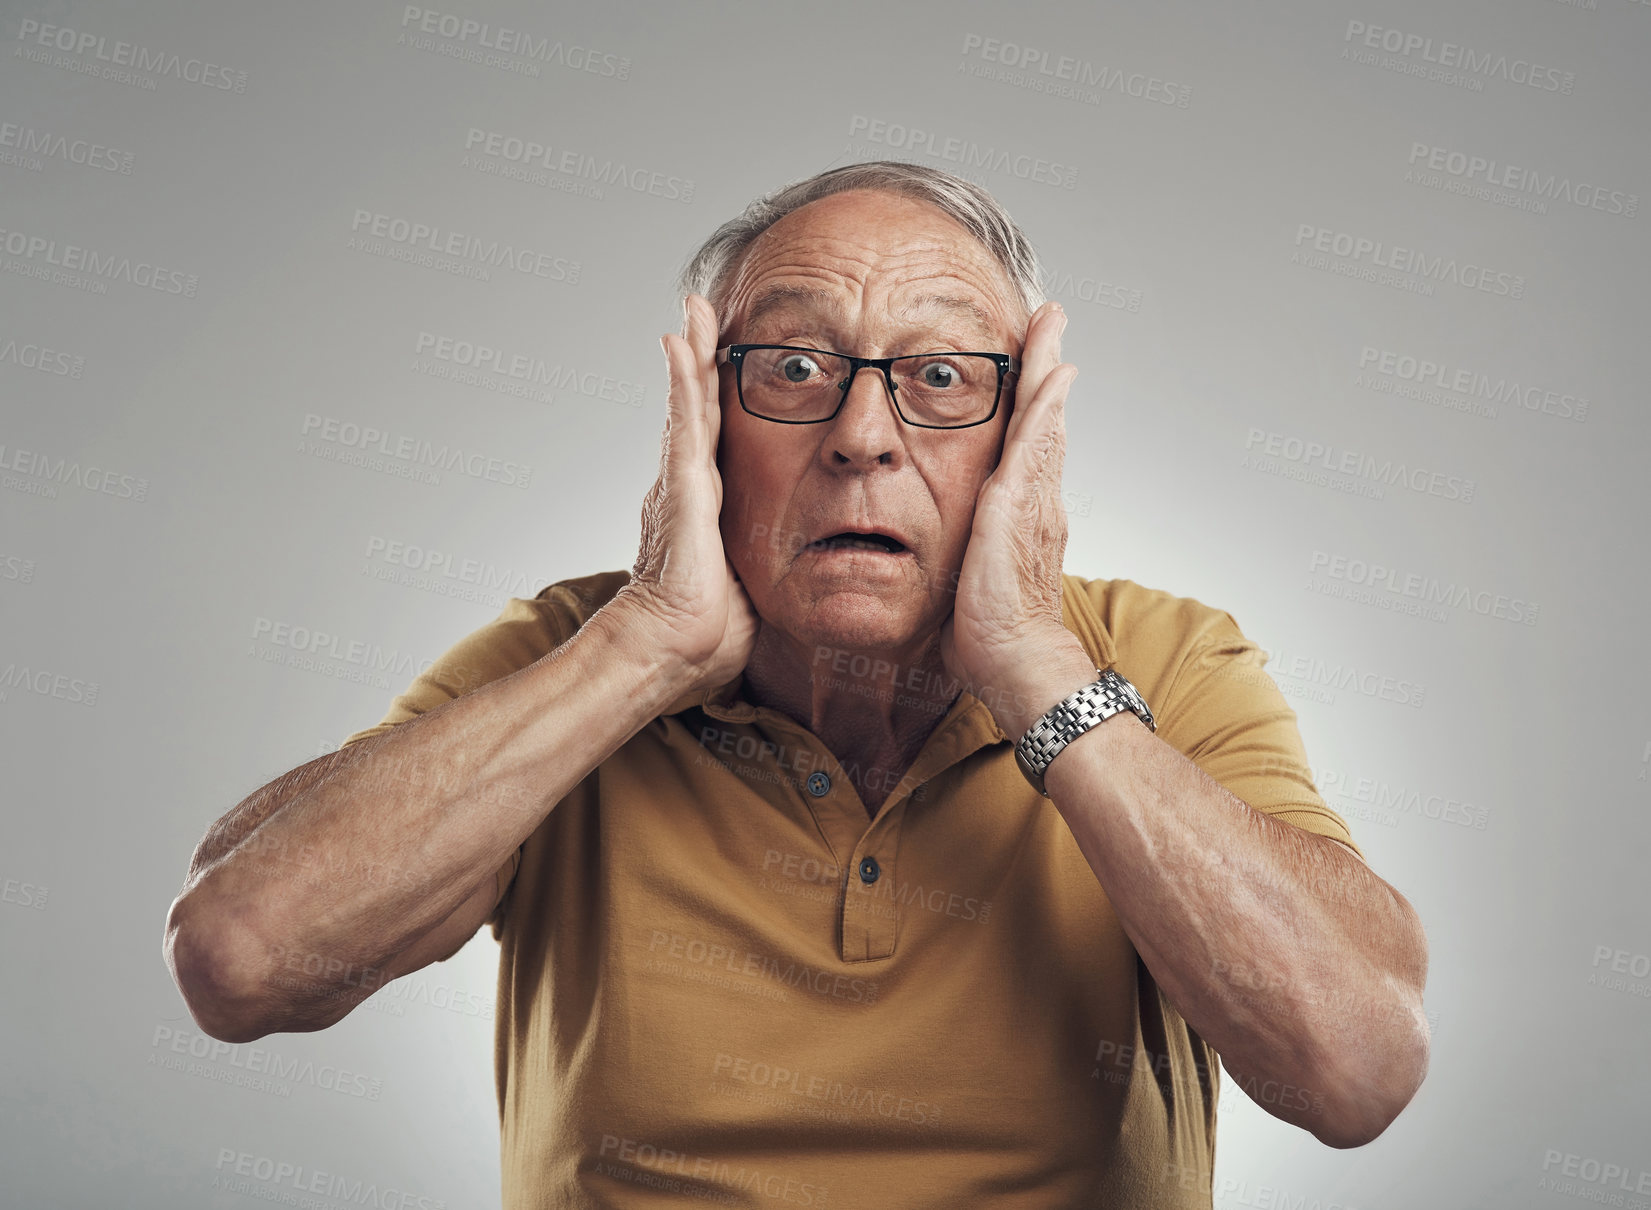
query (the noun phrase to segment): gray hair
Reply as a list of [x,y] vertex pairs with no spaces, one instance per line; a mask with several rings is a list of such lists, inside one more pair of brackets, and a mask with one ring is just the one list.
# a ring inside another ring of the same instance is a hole
[[740,215],[722,224],[689,259],[677,278],[681,294],[698,293],[710,300],[720,314],[740,263],[757,238],[776,222],[805,205],[837,193],[857,189],[881,190],[932,204],[967,229],[999,263],[1029,314],[1044,303],[1041,266],[1031,243],[1001,204],[984,188],[941,169],[898,161],[869,161],[831,169],[780,188],[749,203]]

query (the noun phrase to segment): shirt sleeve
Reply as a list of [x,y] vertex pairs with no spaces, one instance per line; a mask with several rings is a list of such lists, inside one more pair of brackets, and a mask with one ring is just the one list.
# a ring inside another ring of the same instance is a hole
[[[533,599],[510,598],[497,618],[456,642],[394,699],[381,722],[352,733],[341,742],[340,749],[371,738],[527,666],[562,644],[581,624],[576,598],[555,584]],[[521,860],[520,844],[495,874],[495,905],[486,920],[496,940],[502,935],[505,899]]]
[[1342,844],[1364,858],[1344,819],[1326,804],[1314,784],[1295,713],[1264,667],[1268,655],[1242,633],[1229,613],[1222,612],[1176,673],[1164,703],[1159,735],[1200,766],[1209,776],[1256,811]]
[[556,585],[533,599],[510,598],[498,618],[454,643],[394,699],[381,722],[352,733],[341,742],[340,748],[384,733],[395,726],[530,665],[569,638],[580,622],[555,595]]

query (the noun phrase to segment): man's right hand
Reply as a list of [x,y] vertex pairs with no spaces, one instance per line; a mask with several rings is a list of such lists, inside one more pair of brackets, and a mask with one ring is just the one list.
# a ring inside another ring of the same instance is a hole
[[745,668],[755,642],[758,618],[724,551],[719,525],[723,489],[716,462],[721,416],[719,381],[714,355],[718,325],[713,306],[699,294],[689,294],[684,301],[684,334],[661,336],[668,366],[669,389],[659,475],[643,501],[639,553],[629,581],[612,603],[635,610],[630,623],[644,640],[680,659],[686,679],[685,692],[723,683]]

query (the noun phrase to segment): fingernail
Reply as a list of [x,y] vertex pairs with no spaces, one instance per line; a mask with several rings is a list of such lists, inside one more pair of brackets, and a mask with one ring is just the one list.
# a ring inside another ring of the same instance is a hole
[[683,300],[683,320],[682,335],[687,339],[691,318],[691,311],[689,299],[686,295]]

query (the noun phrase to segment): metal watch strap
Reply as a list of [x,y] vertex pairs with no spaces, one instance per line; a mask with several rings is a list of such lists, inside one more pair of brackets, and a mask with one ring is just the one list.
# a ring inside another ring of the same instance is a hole
[[1134,712],[1151,731],[1156,729],[1155,719],[1144,701],[1130,683],[1113,670],[1097,670],[1098,679],[1064,699],[1028,728],[1015,747],[1017,763],[1031,785],[1043,796],[1048,797],[1044,784],[1044,775],[1051,761],[1073,740],[1116,713],[1126,710]]

